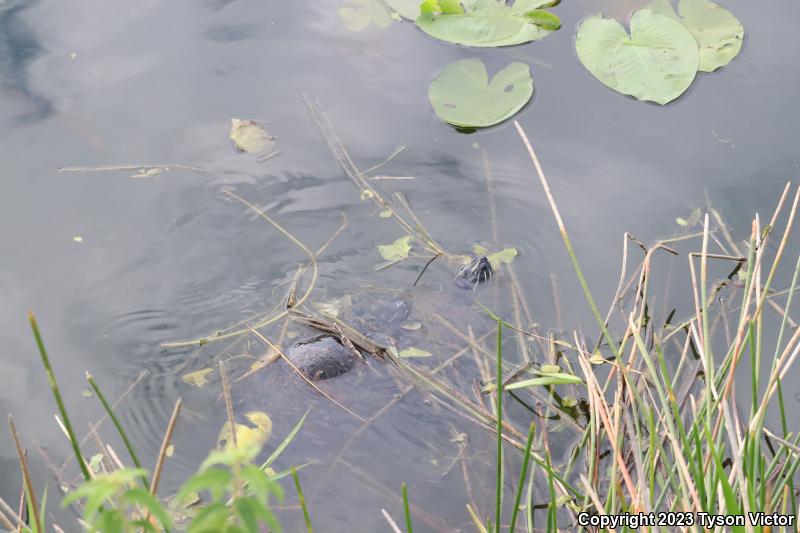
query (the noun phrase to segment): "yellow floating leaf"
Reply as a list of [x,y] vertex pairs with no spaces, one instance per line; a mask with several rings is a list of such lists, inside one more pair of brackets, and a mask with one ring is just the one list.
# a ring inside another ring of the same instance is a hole
[[384,210],[380,212],[379,215],[382,218],[390,218],[392,215],[392,211],[390,210]]
[[487,254],[488,250],[487,248],[477,243],[473,245],[472,249],[475,254],[479,256],[484,256]]
[[363,189],[361,193],[360,198],[361,200],[365,200],[370,199],[374,197],[374,193],[371,190],[367,189]]
[[595,351],[593,354],[588,360],[591,363],[596,365],[601,364],[603,364],[607,362],[600,353],[600,352]]
[[429,357],[433,354],[425,350],[413,347],[409,347],[404,349],[399,352],[399,356],[405,358],[420,358]]
[[560,373],[561,369],[558,365],[546,364],[547,365],[542,365],[540,368],[540,372],[544,374]]
[[229,136],[238,151],[259,155],[263,155],[271,152],[273,147],[275,138],[268,133],[260,121],[236,118],[230,118],[231,126]]
[[[253,445],[260,447],[269,439],[272,429],[272,422],[270,418],[266,413],[259,411],[252,411],[245,414],[245,418],[253,425],[248,425],[237,423],[234,424],[236,433],[237,443],[239,447],[247,447]],[[218,435],[217,444],[220,449],[225,449],[233,446],[230,423],[226,422],[221,429]]]
[[323,314],[329,317],[338,317],[341,312],[342,311],[350,306],[352,302],[350,296],[344,296],[344,297],[333,299],[326,302],[319,302],[314,304],[317,309]]
[[421,322],[415,321],[414,322],[410,322],[402,324],[401,327],[406,330],[409,331],[415,331],[419,330],[422,326]]
[[207,377],[210,373],[214,372],[214,368],[205,368],[200,370],[189,373],[182,376],[182,380],[186,383],[197,387],[201,387],[209,383]]
[[510,248],[506,248],[498,252],[493,253],[487,256],[487,258],[494,269],[499,268],[500,263],[511,263],[518,254],[517,250],[511,247]]
[[398,239],[391,244],[383,245],[378,245],[378,250],[381,256],[388,261],[399,261],[407,258],[411,249],[411,236],[407,235]]
[[174,453],[174,444],[169,444],[165,451],[166,458],[167,457],[172,457]]

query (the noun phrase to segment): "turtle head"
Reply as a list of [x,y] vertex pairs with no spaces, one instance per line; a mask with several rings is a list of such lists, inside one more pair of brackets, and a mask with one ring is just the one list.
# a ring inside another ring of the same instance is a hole
[[493,275],[493,269],[488,259],[484,255],[473,259],[469,264],[461,268],[457,275],[456,284],[461,287],[467,288],[471,288],[480,283],[484,283],[489,281]]

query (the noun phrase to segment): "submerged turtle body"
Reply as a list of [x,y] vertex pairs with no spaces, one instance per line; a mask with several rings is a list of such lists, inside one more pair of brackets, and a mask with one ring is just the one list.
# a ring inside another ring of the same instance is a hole
[[340,340],[330,335],[319,335],[308,340],[296,344],[287,351],[287,356],[294,366],[311,380],[322,380],[336,377],[349,371],[356,365],[356,355],[348,348],[343,345]]
[[[340,339],[330,334],[322,334],[297,343],[286,351],[286,355],[295,367],[311,380],[323,380],[337,377],[350,371],[356,366],[358,355],[355,350],[344,345]],[[370,295],[364,295],[350,311],[350,319],[356,329],[380,344],[393,344],[394,336],[402,333],[400,326],[409,317],[411,305],[407,299],[396,298],[389,301]],[[491,265],[485,257],[478,257],[459,271],[456,277],[455,285],[460,288],[473,288],[478,284],[488,282],[493,274]]]

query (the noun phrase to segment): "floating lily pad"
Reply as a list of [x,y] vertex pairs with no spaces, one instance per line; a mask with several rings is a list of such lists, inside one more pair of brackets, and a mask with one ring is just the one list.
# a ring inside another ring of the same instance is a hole
[[[558,0],[517,0],[509,7],[504,0],[463,0],[461,10],[453,9],[450,3],[443,0],[438,2],[426,2],[421,5],[422,12],[416,20],[418,26],[428,34],[435,38],[453,43],[478,47],[493,47],[515,45],[543,38],[560,26],[560,21],[554,14],[544,15],[540,12],[542,7],[551,7],[558,4]],[[432,3],[441,7],[439,12],[425,7]]]
[[518,254],[517,250],[514,248],[506,248],[499,251],[488,255],[487,258],[494,269],[499,268],[500,263],[511,263]]
[[273,148],[275,138],[269,134],[260,121],[236,118],[230,118],[230,131],[229,136],[238,151],[249,153],[261,156],[269,154]]
[[407,258],[411,249],[411,236],[404,236],[390,244],[378,246],[378,251],[383,258],[388,261],[399,261]]
[[459,61],[446,66],[437,76],[432,83],[429,90],[429,99],[437,115],[444,121],[456,126],[469,128],[491,126],[511,117],[529,101],[534,91],[534,85],[527,65],[519,62],[513,62],[497,73],[490,83],[484,64],[480,59],[474,58]]
[[699,70],[705,72],[711,72],[727,64],[740,52],[744,36],[744,29],[740,21],[727,10],[718,4],[707,0],[679,0],[677,14],[669,0],[656,0],[646,7],[670,16],[683,22],[692,33],[698,43],[700,56],[699,65]]
[[386,4],[395,12],[405,19],[414,20],[420,15],[420,0],[386,0]]
[[640,9],[633,14],[630,24],[631,34],[615,19],[607,19],[598,14],[583,21],[578,28],[576,47],[579,59],[588,70],[605,85],[623,94],[634,96],[640,100],[652,101],[663,105],[680,96],[690,85],[694,79],[699,65],[699,54],[697,42],[691,32],[681,23],[668,15],[647,9]]
[[339,9],[339,16],[345,23],[348,30],[353,31],[361,31],[367,28],[372,24],[382,29],[389,27],[394,22],[393,13],[383,0],[345,0],[343,7]]

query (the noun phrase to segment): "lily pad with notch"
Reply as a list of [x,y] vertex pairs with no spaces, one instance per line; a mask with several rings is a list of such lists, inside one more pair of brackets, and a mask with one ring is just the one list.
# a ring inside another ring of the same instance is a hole
[[618,92],[643,100],[655,102],[663,105],[675,99],[685,92],[694,80],[699,64],[699,51],[695,38],[686,26],[672,17],[649,9],[640,9],[633,13],[630,22],[630,35],[619,21],[596,14],[584,20],[579,26],[576,41],[576,50],[581,63],[602,83]]
[[429,91],[429,100],[436,114],[447,123],[463,128],[476,128],[492,126],[509,118],[519,111],[530,99],[534,91],[534,85],[528,65],[518,62],[513,62],[497,73],[490,82],[484,63],[476,57],[455,62],[443,68],[431,84]]
[[698,44],[700,57],[698,70],[705,72],[711,72],[727,64],[738,55],[742,46],[744,35],[744,29],[740,21],[732,14],[717,3],[706,0],[679,0],[677,13],[669,0],[653,0],[646,8],[672,17],[682,22],[693,34]]

